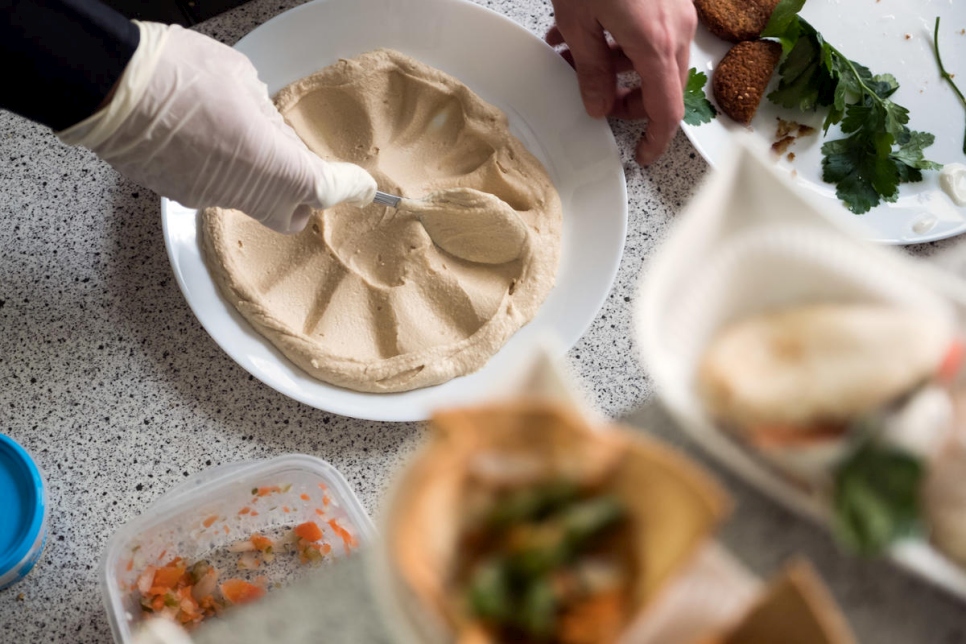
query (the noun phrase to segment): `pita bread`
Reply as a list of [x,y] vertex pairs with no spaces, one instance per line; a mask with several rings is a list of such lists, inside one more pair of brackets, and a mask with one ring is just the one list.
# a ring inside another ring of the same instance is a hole
[[887,404],[933,376],[941,364],[952,341],[952,327],[945,320],[885,305],[822,303],[746,317],[723,329],[711,342],[698,368],[698,390],[710,413],[723,422],[743,428],[770,426],[797,429],[848,422],[857,416]]
[[[442,621],[450,631],[465,635],[473,629],[471,621],[462,613],[450,579],[455,566],[461,519],[474,484],[472,477],[495,476],[497,485],[526,485],[553,477],[566,477],[585,482],[602,482],[607,491],[619,497],[629,510],[629,528],[634,533],[632,551],[636,573],[629,603],[633,610],[629,623],[650,603],[672,576],[681,570],[728,511],[729,502],[724,492],[697,466],[663,446],[615,427],[594,429],[569,408],[541,401],[520,402],[439,413],[433,417],[431,442],[415,459],[400,481],[387,523],[390,559],[395,574],[428,612]],[[488,459],[503,460],[504,468],[480,464]]]

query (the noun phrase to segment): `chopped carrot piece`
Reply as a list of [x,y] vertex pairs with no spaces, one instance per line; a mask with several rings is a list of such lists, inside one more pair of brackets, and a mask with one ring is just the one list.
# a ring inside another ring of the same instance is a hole
[[327,495],[323,495],[322,502],[323,500],[323,505],[326,506],[330,505],[331,501],[330,497]]
[[283,506],[283,508],[282,508],[284,513],[290,513],[291,511],[289,507],[287,506]]
[[269,486],[261,487],[257,489],[257,496],[262,497],[266,496],[273,493],[281,493],[281,488],[276,485],[274,486]]
[[238,514],[241,515],[245,515],[250,513],[251,512],[251,508],[246,506],[239,510]]
[[328,489],[326,485],[326,484],[320,482],[319,484],[318,482],[318,486],[321,490],[325,491]]
[[160,611],[164,606],[164,599],[163,595],[157,595],[151,602],[151,608],[155,611]]
[[313,521],[307,521],[307,522],[300,524],[294,528],[294,532],[297,536],[310,542],[318,541],[324,535],[318,525]]
[[229,534],[230,533],[230,529],[227,525],[223,525],[223,530],[225,534]]
[[320,516],[325,516],[325,512],[322,509],[316,508],[315,511],[316,514]]
[[310,501],[310,497],[308,494],[304,493],[303,492],[300,496],[301,499],[305,501]]
[[208,517],[203,521],[203,526],[206,528],[211,526],[214,522],[218,520],[218,516],[217,515],[213,515]]
[[224,597],[233,604],[245,604],[256,600],[265,595],[265,589],[240,579],[229,579],[221,584],[220,588]]
[[257,511],[253,510],[250,514],[250,516],[254,517],[259,515],[259,513]]
[[133,568],[133,559],[129,559],[125,567],[125,571],[130,572]]

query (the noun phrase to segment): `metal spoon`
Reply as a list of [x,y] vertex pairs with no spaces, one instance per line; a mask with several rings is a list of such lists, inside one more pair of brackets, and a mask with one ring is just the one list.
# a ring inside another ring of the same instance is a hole
[[377,191],[373,202],[414,213],[435,245],[453,256],[476,263],[499,264],[514,260],[522,253],[528,234],[527,226],[514,209],[508,204],[494,195],[469,188],[454,188],[433,193],[422,199],[410,199]]
[[395,208],[397,209],[402,199],[402,197],[379,191],[377,191],[373,202]]

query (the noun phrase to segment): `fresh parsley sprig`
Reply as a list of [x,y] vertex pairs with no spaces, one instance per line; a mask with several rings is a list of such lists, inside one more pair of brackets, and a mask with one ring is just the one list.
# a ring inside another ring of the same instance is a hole
[[[940,72],[941,77],[948,82],[964,107],[966,109],[966,98],[954,82],[952,76],[946,71],[941,58],[939,47],[939,35],[940,17],[937,16],[935,23],[933,38],[935,56]],[[964,135],[963,151],[966,155],[966,135]]]
[[824,39],[818,31],[797,14],[806,0],[781,0],[762,35],[779,39],[786,54],[779,68],[779,86],[767,97],[776,104],[805,111],[828,108],[823,127],[826,134],[831,126],[840,124],[845,138],[829,141],[822,146],[823,180],[836,185],[836,195],[853,213],[863,214],[883,201],[892,202],[898,200],[898,188],[901,183],[922,181],[921,170],[940,169],[940,165],[925,159],[923,150],[934,142],[933,134],[908,129],[909,111],[890,99],[900,85],[891,74],[873,75],[869,69],[849,59]]
[[690,125],[699,125],[710,122],[718,112],[705,95],[704,88],[708,76],[703,72],[697,72],[696,68],[690,68],[684,95],[684,101],[685,113],[683,121]]

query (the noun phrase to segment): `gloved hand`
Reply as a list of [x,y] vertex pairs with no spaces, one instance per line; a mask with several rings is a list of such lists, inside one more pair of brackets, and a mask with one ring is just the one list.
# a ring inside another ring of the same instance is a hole
[[353,164],[324,161],[309,150],[274,107],[251,62],[244,55],[208,37],[178,27],[152,23],[137,23],[141,33],[140,43],[117,86],[112,100],[105,108],[76,125],[57,134],[65,144],[87,146],[121,173],[142,185],[192,208],[215,206],[239,209],[274,230],[289,233],[303,229],[312,208],[328,208],[344,201],[362,206],[372,202],[377,184],[365,170]]

